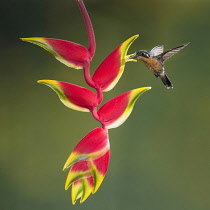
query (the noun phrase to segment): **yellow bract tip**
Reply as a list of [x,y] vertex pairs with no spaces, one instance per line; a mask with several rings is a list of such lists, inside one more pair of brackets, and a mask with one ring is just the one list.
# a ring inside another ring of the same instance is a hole
[[43,38],[35,37],[31,37],[29,38],[19,38],[23,41],[25,41],[30,42],[36,44],[38,44],[38,42],[42,43],[40,42],[44,43],[45,42]]
[[43,83],[44,80],[38,80],[37,83]]
[[54,80],[38,80],[37,83],[44,84],[50,86],[51,85],[55,87],[56,87],[58,86],[58,82]]
[[46,82],[51,80],[38,80],[37,83],[48,83]]

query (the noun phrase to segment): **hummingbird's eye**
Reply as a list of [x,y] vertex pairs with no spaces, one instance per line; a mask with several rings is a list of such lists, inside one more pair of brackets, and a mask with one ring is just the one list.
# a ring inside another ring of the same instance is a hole
[[140,51],[136,54],[138,54],[138,56],[140,56],[148,58],[149,56],[149,54],[148,53],[143,51],[144,52]]

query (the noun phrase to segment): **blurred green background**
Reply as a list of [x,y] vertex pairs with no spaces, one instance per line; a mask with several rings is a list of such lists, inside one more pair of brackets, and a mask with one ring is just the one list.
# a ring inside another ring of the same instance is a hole
[[20,41],[19,37],[43,37],[63,39],[76,42],[87,46],[87,36],[85,26],[75,0],[41,0],[31,1],[21,0],[17,1],[10,0],[1,2],[0,10],[1,18],[1,105],[0,114],[1,118],[0,175],[0,209],[5,210],[21,210],[25,209],[36,210],[78,209],[123,210],[131,209],[136,210],[210,210],[210,145],[209,141],[210,123],[210,55],[209,51],[210,41],[210,0],[204,0],[128,0],[84,0],[94,26],[97,43],[97,50],[91,66],[93,72],[104,58],[116,47],[129,37],[136,34],[141,34],[130,48],[129,54],[142,49],[149,50],[157,45],[165,45],[165,49],[169,49],[190,41],[190,45],[166,62],[165,68],[175,88],[167,90],[158,78],[157,80],[142,63],[127,63],[124,74],[118,84],[112,91],[105,93],[105,100],[132,89],[145,86],[152,86],[152,90],[148,91],[138,100],[132,113],[128,120],[119,128],[110,130],[111,154],[111,160],[105,180],[97,193],[89,197],[85,204],[72,206],[69,191],[64,191],[64,184],[67,173],[62,172],[62,167],[68,156],[79,140],[91,130],[100,125],[87,113],[78,112],[68,109],[62,105],[53,91],[46,87],[35,83],[39,79],[52,79],[69,82],[87,87],[84,81],[82,71],[71,69],[58,62],[48,53],[39,47]]

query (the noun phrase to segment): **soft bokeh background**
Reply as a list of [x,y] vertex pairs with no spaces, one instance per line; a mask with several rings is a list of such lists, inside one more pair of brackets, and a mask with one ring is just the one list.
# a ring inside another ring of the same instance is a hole
[[210,54],[209,50],[210,42],[210,16],[209,12],[210,0],[128,0],[84,0],[91,17],[94,26],[97,42],[97,51],[92,64],[92,72],[103,59],[116,47],[132,35],[141,34],[130,49],[129,54],[141,49],[149,50],[156,45],[164,44],[166,50],[190,41],[190,45],[165,63],[165,68],[174,85],[174,89],[166,90],[160,80],[153,76],[141,62],[135,63],[127,63],[124,74],[116,87],[111,91],[105,94],[105,101],[121,93],[138,87],[149,86],[154,87],[142,96],[137,102],[134,110],[128,120],[119,128],[110,130],[111,152],[111,160],[108,172],[102,186],[96,194],[89,197],[85,204],[72,206],[68,191],[64,191],[64,184],[67,173],[61,171],[63,165],[71,151],[80,139],[99,124],[93,119],[89,113],[82,113],[71,110],[62,105],[53,91],[46,87],[35,82],[39,79],[54,79],[74,83],[85,87],[82,71],[71,69],[58,62],[48,53],[37,46],[22,42],[17,38],[38,36],[65,39],[87,45],[87,36],[84,23],[75,0],[39,0],[31,1],[22,0],[16,1],[10,0],[1,2],[1,30],[0,34],[1,46],[1,105],[0,114],[1,118],[0,149],[0,210],[21,210],[25,209],[36,210],[78,209],[123,210],[175,210],[179,209],[188,210],[210,210],[210,145],[209,141],[210,123]]

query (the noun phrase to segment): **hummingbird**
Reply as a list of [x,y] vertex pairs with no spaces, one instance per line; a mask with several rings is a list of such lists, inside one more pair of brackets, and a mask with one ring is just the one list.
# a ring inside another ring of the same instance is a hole
[[164,85],[169,89],[169,88],[173,88],[173,86],[171,82],[165,72],[164,67],[163,65],[165,61],[174,55],[187,46],[190,42],[188,42],[188,43],[180,45],[181,46],[176,47],[164,52],[164,47],[163,45],[159,45],[155,47],[149,52],[148,52],[145,50],[141,50],[134,55],[135,56],[129,59],[138,59],[143,61],[146,66],[156,77],[160,77]]

